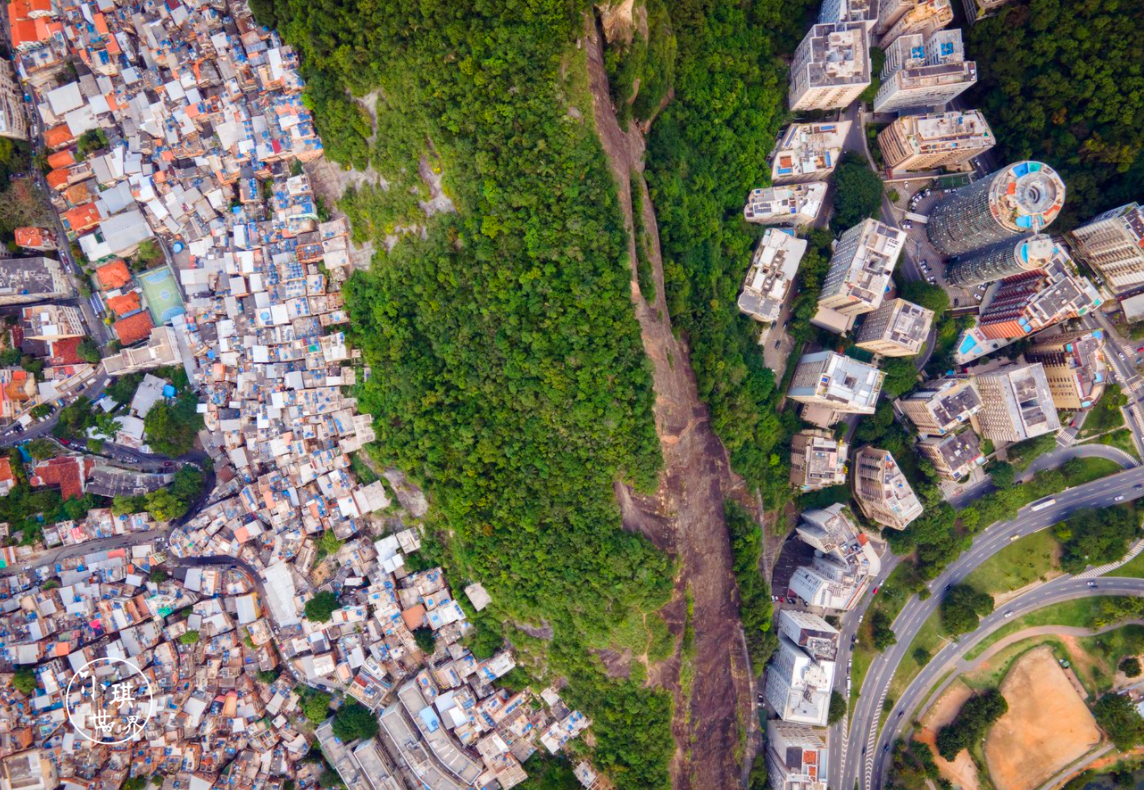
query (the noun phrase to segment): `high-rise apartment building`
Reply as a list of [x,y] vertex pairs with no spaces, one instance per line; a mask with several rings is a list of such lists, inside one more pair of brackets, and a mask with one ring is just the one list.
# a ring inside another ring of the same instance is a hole
[[843,233],[836,245],[827,274],[821,287],[818,305],[846,316],[858,315],[874,311],[881,305],[895,265],[906,239],[905,231],[890,227],[876,220],[868,219]]
[[821,24],[827,24],[853,22],[862,24],[868,32],[872,29],[876,21],[876,15],[872,5],[875,0],[824,0],[820,7],[820,13],[817,21]]
[[818,734],[809,726],[772,719],[767,722],[767,742],[766,761],[770,785],[773,790],[827,790],[828,752],[826,744]]
[[886,51],[886,59],[881,76],[882,84],[875,97],[873,109],[877,112],[899,112],[911,109],[941,108],[977,82],[976,63],[966,60],[960,29],[936,31],[928,36],[911,34],[898,37]]
[[815,553],[809,565],[802,565],[796,569],[788,585],[788,590],[812,606],[843,611],[851,610],[860,599],[873,578],[879,574],[881,569],[880,559],[867,537],[852,521],[850,512],[843,504],[837,503],[823,509],[804,510],[796,533],[803,542],[815,549]]
[[831,351],[822,351],[801,356],[788,392],[790,398],[801,403],[817,405],[842,413],[874,414],[884,375],[877,367]]
[[818,24],[813,26],[797,49],[792,64],[789,96],[791,111],[842,109],[854,102],[871,82],[868,30],[863,22],[842,22],[831,24]]
[[784,608],[780,610],[776,625],[779,644],[766,670],[765,697],[782,721],[821,727],[826,726],[838,650],[839,632],[820,617],[811,613]]
[[923,508],[904,474],[889,451],[866,446],[858,452],[855,459],[854,495],[864,515],[879,524],[901,531],[923,513]]
[[1064,333],[1049,337],[1039,336],[1034,344],[1025,354],[1026,360],[1043,366],[1056,409],[1076,410],[1090,407],[1098,401],[1103,393],[1108,379],[1108,373],[1104,350],[1105,341],[1103,331],[1098,330]]
[[86,333],[80,312],[75,306],[44,304],[22,309],[21,322],[25,338],[34,340],[53,341],[76,337],[83,337]]
[[752,190],[744,209],[744,220],[756,224],[798,226],[811,223],[815,220],[820,212],[826,197],[827,185],[823,182],[813,182],[763,188]]
[[1135,202],[1102,213],[1070,233],[1069,237],[1079,257],[1102,275],[1113,292],[1118,294],[1144,286],[1144,210]]
[[945,27],[953,21],[953,13],[950,0],[883,0],[874,30],[881,35],[880,45],[884,50],[903,35],[918,34],[926,36]]
[[770,156],[772,182],[778,185],[821,181],[831,174],[839,161],[846,136],[851,126],[849,120],[838,122],[802,123],[791,124],[782,131]]
[[807,241],[782,230],[768,229],[756,249],[738,300],[739,310],[760,322],[773,323],[779,318],[783,304],[807,247]]
[[952,285],[967,288],[1015,275],[1042,269],[1050,264],[1056,246],[1048,235],[1034,234],[1021,237],[968,253],[959,261],[949,266],[946,271],[946,279]]
[[959,255],[984,248],[1029,233],[1042,233],[1059,214],[1065,200],[1065,185],[1054,169],[1040,162],[1022,160],[956,191],[939,202],[931,213],[927,227],[928,238],[937,250],[947,256]]
[[995,139],[983,115],[977,109],[962,112],[954,111],[917,115],[905,115],[898,118],[879,133],[877,141],[887,168],[892,171],[932,170],[941,167],[952,168],[965,163],[994,146]]
[[982,398],[982,407],[974,417],[983,436],[995,442],[1017,442],[1059,430],[1060,424],[1049,384],[1043,366],[1039,363],[1013,365],[974,376],[973,380]]
[[831,486],[846,484],[846,465],[849,449],[847,441],[835,439],[832,433],[823,430],[807,429],[794,434],[791,440],[791,484],[803,491],[813,491]]
[[23,140],[28,140],[28,119],[25,111],[24,92],[15,77],[12,62],[7,60],[0,60],[0,136]]
[[966,476],[976,467],[984,463],[984,456],[981,451],[979,438],[973,430],[967,429],[960,432],[941,436],[924,437],[918,443],[919,452],[932,463],[939,474],[944,478],[951,481],[958,480]]
[[926,383],[923,387],[915,390],[905,398],[896,401],[897,406],[923,436],[943,436],[966,424],[982,407],[981,397],[972,380],[947,378]]
[[1090,281],[1079,276],[1063,248],[1057,247],[1048,265],[1042,269],[1005,278],[984,309],[980,310],[977,328],[984,337],[995,340],[1020,338],[1031,335],[1063,320],[1081,317],[1102,304],[1102,299]]
[[933,311],[899,298],[886,303],[866,316],[857,338],[857,346],[885,356],[910,356],[919,353],[929,333],[934,315]]

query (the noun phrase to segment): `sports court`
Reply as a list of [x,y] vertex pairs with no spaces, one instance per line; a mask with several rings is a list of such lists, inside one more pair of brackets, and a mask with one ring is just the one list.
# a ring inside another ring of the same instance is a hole
[[167,323],[175,317],[186,313],[176,280],[166,264],[138,275],[137,278],[141,284],[152,319],[157,326]]

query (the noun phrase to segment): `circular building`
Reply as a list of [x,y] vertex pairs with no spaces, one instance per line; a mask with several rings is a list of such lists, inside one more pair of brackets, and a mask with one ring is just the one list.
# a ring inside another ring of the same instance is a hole
[[966,288],[1024,272],[1044,268],[1051,260],[1055,246],[1047,235],[1037,234],[1021,237],[1016,242],[1008,241],[968,254],[947,269],[946,278],[953,285]]
[[1022,161],[996,172],[954,192],[938,204],[930,215],[926,230],[929,240],[937,250],[947,257],[985,248],[1024,234],[1042,232],[1059,214],[1065,198],[1065,185],[1054,169],[1040,162]]

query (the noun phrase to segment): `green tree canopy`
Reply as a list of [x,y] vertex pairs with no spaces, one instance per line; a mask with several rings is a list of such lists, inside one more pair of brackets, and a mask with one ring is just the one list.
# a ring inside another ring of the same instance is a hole
[[196,630],[188,630],[179,637],[181,643],[185,645],[196,645],[200,640],[200,633]]
[[958,584],[947,592],[941,603],[941,617],[943,626],[949,633],[956,634],[967,633],[976,629],[980,622],[980,617],[992,613],[994,606],[992,597],[966,584]]
[[327,718],[331,699],[330,695],[321,691],[308,690],[301,701],[301,705],[303,713],[307,720],[315,724],[323,721]]
[[1137,713],[1133,704],[1126,696],[1109,692],[1099,699],[1092,708],[1097,722],[1117,748],[1122,751],[1129,751],[1144,741],[1144,719]]
[[881,206],[883,191],[882,181],[870,168],[864,157],[853,152],[847,152],[840,159],[835,171],[834,214],[831,220],[831,227],[838,232],[844,231],[877,214]]
[[845,698],[841,693],[836,690],[832,690],[829,707],[828,722],[831,726],[842,720],[846,713],[848,706]]
[[12,684],[17,690],[26,695],[31,695],[35,692],[37,685],[36,675],[31,667],[23,666],[18,668],[14,674]]
[[305,605],[305,614],[308,619],[320,622],[328,622],[331,618],[333,612],[339,608],[339,603],[336,595],[329,591],[321,591],[314,595]]
[[379,729],[377,718],[368,708],[355,701],[343,704],[336,713],[333,725],[334,734],[343,742],[373,737]]

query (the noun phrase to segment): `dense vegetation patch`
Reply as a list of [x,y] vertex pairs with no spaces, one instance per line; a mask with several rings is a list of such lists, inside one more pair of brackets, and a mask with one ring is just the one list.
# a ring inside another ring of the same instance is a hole
[[786,76],[775,55],[793,50],[804,33],[804,13],[813,3],[764,0],[740,3],[723,0],[679,0],[670,4],[671,22],[678,46],[674,98],[655,120],[648,141],[647,176],[660,228],[668,303],[674,327],[687,335],[700,395],[709,407],[714,429],[730,453],[733,467],[752,486],[761,488],[770,505],[790,494],[783,472],[787,454],[781,443],[798,424],[793,413],[777,414],[778,393],[773,372],[766,367],[757,344],[758,326],[738,312],[735,300],[759,230],[745,223],[740,212],[750,189],[770,183],[767,159],[782,121]]
[[[361,168],[367,162],[390,182],[390,189],[359,190],[346,201],[357,236],[378,239],[409,218],[415,197],[424,197],[417,159],[440,171],[457,212],[416,217],[426,233],[408,236],[345,287],[352,337],[375,373],[360,391],[361,405],[376,416],[377,454],[421,479],[434,497],[443,559],[455,583],[478,577],[491,591],[499,618],[480,618],[482,649],[495,647],[507,621],[549,624],[556,636],[542,651],[550,669],[571,678],[567,698],[593,718],[598,744],[594,761],[623,787],[665,787],[671,746],[668,695],[631,681],[608,679],[588,649],[608,645],[611,630],[632,612],[656,610],[670,596],[672,562],[642,538],[622,531],[611,485],[618,480],[653,488],[661,460],[651,412],[653,393],[630,300],[625,235],[611,175],[592,126],[590,97],[584,93],[585,55],[573,42],[582,33],[587,3],[393,2],[386,4],[284,1],[263,9],[303,54],[319,130],[336,144],[326,151]],[[379,135],[370,145],[368,120],[342,92],[346,87],[359,95],[378,90]],[[529,653],[525,638],[513,631],[514,645]],[[358,131],[334,130],[347,117]]]
[[1132,0],[1036,0],[1008,6],[998,15],[966,30],[966,49],[978,63],[979,83],[969,95],[969,106],[976,106],[984,113],[996,137],[1002,162],[1031,158],[1042,159],[1059,170],[1068,188],[1068,199],[1054,229],[1063,230],[1084,222],[1100,211],[1138,199],[1144,188],[1144,76],[1141,64],[1137,37],[1123,33],[1144,27],[1144,5]]
[[959,752],[982,739],[990,725],[1008,711],[1008,703],[998,689],[989,689],[970,699],[964,704],[953,722],[941,728],[936,737],[937,752],[946,760],[953,760]]

